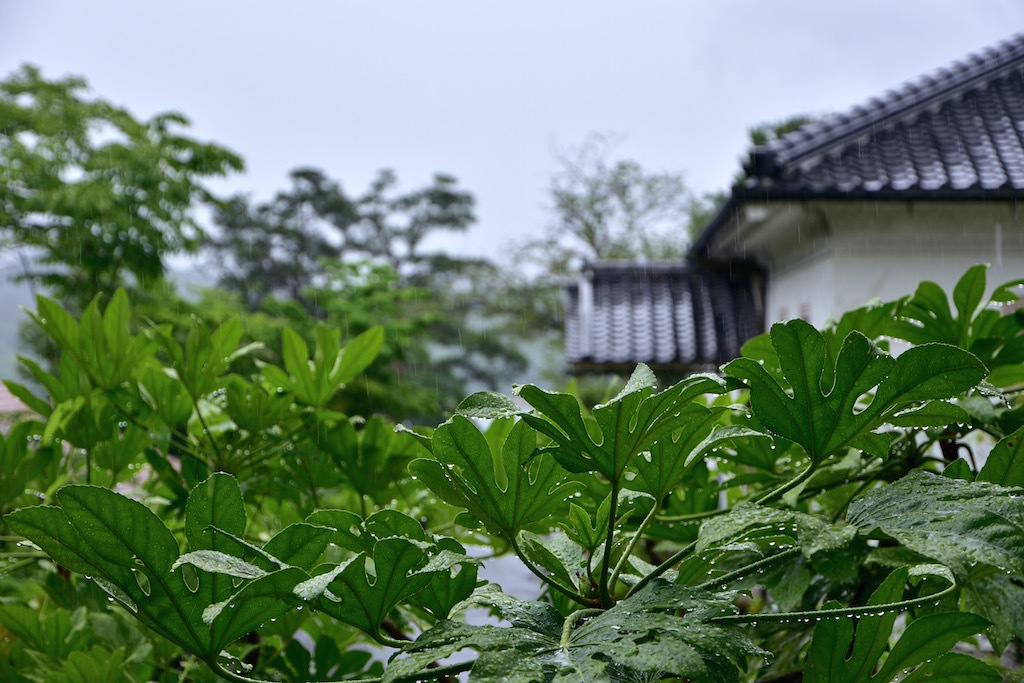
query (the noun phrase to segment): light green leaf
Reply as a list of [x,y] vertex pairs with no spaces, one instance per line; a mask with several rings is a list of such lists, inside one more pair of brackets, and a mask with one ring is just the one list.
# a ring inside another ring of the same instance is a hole
[[189,564],[204,571],[244,579],[256,579],[268,574],[254,565],[246,562],[239,558],[222,552],[209,550],[199,550],[187,553],[177,558],[172,566],[172,571],[184,564]]
[[986,286],[986,278],[987,264],[979,264],[968,269],[953,288],[953,301],[957,311],[960,330],[958,345],[965,348],[970,338],[971,324],[982,302]]
[[485,419],[508,418],[518,414],[522,411],[517,404],[507,396],[496,392],[483,391],[474,393],[462,400],[456,408],[456,413],[471,418],[481,418]]
[[335,363],[330,376],[331,382],[336,386],[346,384],[363,372],[376,358],[379,354],[385,338],[384,328],[380,326],[375,326],[348,341]]

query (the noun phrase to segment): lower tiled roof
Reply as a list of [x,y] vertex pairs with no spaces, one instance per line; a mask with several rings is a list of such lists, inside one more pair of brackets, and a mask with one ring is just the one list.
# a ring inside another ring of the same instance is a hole
[[706,369],[736,357],[745,341],[763,331],[762,277],[759,271],[745,265],[720,266],[679,262],[665,263],[634,263],[606,262],[587,264],[579,281],[568,288],[569,304],[566,322],[566,347],[568,360],[576,371],[603,370],[625,370],[639,362],[680,371]]

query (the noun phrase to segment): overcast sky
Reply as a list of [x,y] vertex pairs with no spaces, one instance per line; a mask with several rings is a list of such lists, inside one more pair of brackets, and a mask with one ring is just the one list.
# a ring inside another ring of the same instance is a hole
[[245,157],[247,170],[215,188],[265,199],[287,185],[286,174],[296,166],[319,166],[352,194],[361,193],[378,168],[393,167],[406,188],[424,185],[437,170],[452,174],[477,197],[479,222],[466,237],[452,239],[451,248],[499,258],[511,240],[539,231],[546,221],[546,186],[557,167],[552,150],[580,144],[591,130],[621,135],[616,156],[635,159],[650,170],[682,172],[695,192],[724,189],[738,170],[751,125],[796,114],[841,111],[1024,30],[1024,3],[1018,0],[729,2],[554,0],[537,1],[275,2],[6,0],[0,4],[0,78],[27,61],[41,66],[45,76],[82,75],[96,94],[145,117],[167,110],[183,111],[192,121],[191,135],[227,146]]

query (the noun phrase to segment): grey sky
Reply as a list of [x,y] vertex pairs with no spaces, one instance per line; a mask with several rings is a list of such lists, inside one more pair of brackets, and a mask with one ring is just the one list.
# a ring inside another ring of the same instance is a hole
[[1024,3],[1014,0],[807,2],[560,1],[336,2],[66,2],[27,0],[0,3],[0,77],[27,61],[40,65],[48,78],[75,73],[87,78],[94,93],[146,117],[163,110],[180,110],[193,120],[192,135],[231,147],[247,160],[247,172],[215,187],[265,198],[286,185],[286,172],[300,164],[321,167],[352,193],[361,192],[378,167],[394,167],[405,187],[421,185],[437,170],[452,173],[477,197],[479,223],[466,237],[452,239],[452,248],[500,257],[504,245],[544,225],[545,188],[556,166],[551,150],[580,143],[589,131],[616,132],[624,138],[615,151],[653,170],[683,171],[692,189],[702,192],[726,187],[736,172],[750,125],[795,114],[839,111],[1024,29]]

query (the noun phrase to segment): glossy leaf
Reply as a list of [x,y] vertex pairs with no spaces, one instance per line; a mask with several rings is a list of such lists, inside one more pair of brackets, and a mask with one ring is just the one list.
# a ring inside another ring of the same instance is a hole
[[898,613],[894,610],[885,610],[884,605],[901,601],[908,576],[908,568],[901,568],[891,573],[869,599],[868,606],[880,606],[880,615],[863,615],[855,623],[848,617],[822,620],[815,629],[806,664],[804,680],[810,683],[887,683],[907,669],[923,664],[946,653],[958,642],[983,630],[989,622],[974,614],[959,612],[944,612],[925,615],[911,621],[880,667],[876,664],[886,650]]
[[445,501],[467,510],[472,517],[485,525],[488,530],[510,542],[514,540],[519,531],[537,522],[545,521],[577,487],[574,483],[564,483],[564,472],[549,458],[533,457],[536,446],[536,435],[521,421],[513,426],[498,453],[493,453],[484,436],[468,419],[457,415],[434,431],[432,441],[433,459],[417,459],[409,465],[410,472]]
[[1013,433],[1000,440],[992,449],[977,476],[978,481],[990,482],[1004,486],[1024,487],[1024,426]]
[[1020,575],[1024,574],[1024,490],[999,486],[985,482],[971,482],[943,477],[919,471],[914,471],[900,480],[872,490],[854,500],[849,507],[848,520],[866,532],[877,528],[906,547],[949,566],[960,577],[967,577],[978,563]]
[[87,575],[151,629],[208,662],[217,657],[226,646],[266,620],[280,615],[299,604],[290,591],[309,575],[294,566],[273,572],[235,588],[230,576],[201,571],[193,582],[185,576],[183,564],[204,565],[207,570],[220,571],[226,566],[236,568],[245,566],[227,532],[215,533],[213,523],[240,534],[245,525],[238,486],[230,476],[218,474],[200,485],[189,499],[185,534],[196,551],[180,558],[177,542],[159,518],[142,504],[98,486],[64,486],[56,495],[61,507],[39,506],[15,511],[6,518],[12,529],[33,541],[64,567]]
[[372,636],[376,634],[387,613],[406,599],[441,619],[446,618],[456,604],[469,597],[476,586],[478,561],[467,556],[464,548],[452,538],[429,538],[417,521],[397,510],[380,510],[365,520],[350,512],[338,510],[322,510],[309,515],[308,522],[329,530],[331,542],[358,554],[334,568],[322,567],[323,573],[296,587],[296,594],[307,600],[315,600],[315,606],[331,616],[363,630]]
[[[772,325],[771,338],[790,390],[776,382],[756,361],[744,357],[724,365],[725,373],[742,380],[750,389],[750,402],[759,420],[773,433],[801,445],[815,464],[848,446],[899,412],[925,401],[949,398],[974,386],[986,375],[986,369],[973,355],[954,347],[932,344],[911,348],[895,359],[884,353],[859,332],[850,332],[843,344],[833,368],[826,369],[827,354],[823,335],[801,319]],[[867,407],[858,406],[858,400],[873,390],[875,394]],[[831,378],[831,384],[823,387],[822,378]],[[907,420],[911,414],[905,412],[902,417]]]
[[585,423],[577,400],[573,395],[547,392],[532,385],[519,386],[516,392],[537,411],[538,415],[524,414],[522,419],[535,429],[552,439],[556,445],[547,449],[563,467],[572,472],[598,472],[611,481],[618,482],[634,457],[658,440],[689,423],[694,416],[683,409],[701,395],[725,393],[725,385],[718,377],[707,375],[694,375],[661,392],[656,392],[656,379],[648,367],[640,363],[618,397],[593,409],[593,418],[596,429],[593,435]]
[[658,579],[644,589],[610,609],[580,622],[562,641],[559,622],[531,616],[538,613],[519,601],[505,597],[494,606],[513,623],[513,627],[475,626],[444,621],[425,632],[405,650],[406,656],[392,661],[383,681],[396,681],[420,671],[431,662],[468,648],[480,653],[470,673],[470,681],[510,681],[613,681],[668,674],[692,680],[736,680],[747,656],[768,656],[738,629],[709,623],[713,616],[730,607],[734,594],[716,594],[680,587]]

